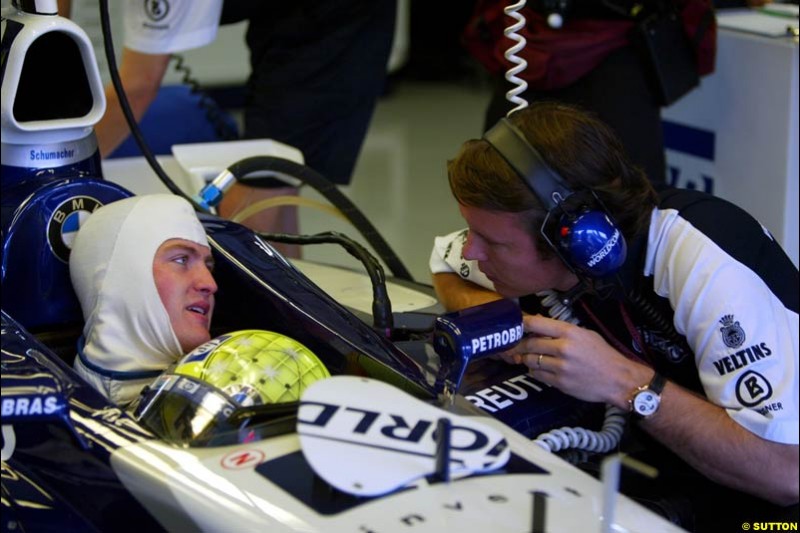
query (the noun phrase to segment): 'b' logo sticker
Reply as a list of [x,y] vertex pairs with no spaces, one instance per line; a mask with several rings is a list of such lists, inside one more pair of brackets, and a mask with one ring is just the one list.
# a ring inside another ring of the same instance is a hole
[[750,370],[743,374],[739,379],[736,386],[736,393],[738,401],[745,407],[752,407],[771,397],[773,392],[771,385],[764,376],[754,371]]

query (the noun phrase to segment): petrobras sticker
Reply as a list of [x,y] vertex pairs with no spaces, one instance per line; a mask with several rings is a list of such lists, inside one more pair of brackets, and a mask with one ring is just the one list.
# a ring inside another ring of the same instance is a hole
[[523,338],[522,314],[518,304],[511,300],[504,299],[487,303],[442,315],[436,318],[434,326],[434,347],[440,356],[448,358],[485,356],[505,350],[517,344]]
[[14,421],[40,417],[47,418],[51,418],[54,416],[60,416],[66,407],[65,403],[61,397],[57,395],[14,395],[2,397],[2,415],[3,423],[10,423]]
[[518,325],[498,332],[494,332],[471,339],[472,354],[475,355],[486,352],[493,351],[506,347],[510,347],[522,338],[522,326]]
[[92,134],[83,139],[60,143],[17,145],[2,143],[2,157],[3,165],[25,168],[52,168],[75,164],[92,156],[98,148],[96,139]]
[[[298,417],[298,433],[305,458],[317,474],[330,484],[343,492],[360,496],[377,496],[399,489],[420,478],[439,473],[436,468],[446,468],[448,475],[460,476],[496,470],[505,465],[511,455],[503,433],[472,418],[458,416],[428,404],[388,384],[375,380],[350,376],[337,376],[315,382],[302,394]],[[443,445],[441,438],[448,438],[446,460],[436,448]],[[449,437],[440,436],[440,423],[444,420],[449,427]],[[439,460],[445,464],[437,466]]]

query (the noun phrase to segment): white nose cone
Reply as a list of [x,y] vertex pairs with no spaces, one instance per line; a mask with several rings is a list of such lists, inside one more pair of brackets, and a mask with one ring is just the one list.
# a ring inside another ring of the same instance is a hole
[[316,473],[331,485],[343,492],[359,496],[378,496],[397,490],[416,480],[436,472],[437,422],[443,418],[450,419],[450,434],[449,473],[458,476],[495,470],[504,466],[510,457],[508,443],[500,432],[469,417],[458,416],[421,401],[395,387],[376,380],[350,376],[336,376],[315,382],[302,394],[297,426],[301,447],[306,459]]

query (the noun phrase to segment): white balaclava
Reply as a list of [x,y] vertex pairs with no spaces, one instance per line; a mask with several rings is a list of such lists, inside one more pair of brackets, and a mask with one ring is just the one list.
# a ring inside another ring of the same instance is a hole
[[112,373],[159,371],[165,369],[182,355],[182,350],[157,290],[153,275],[153,262],[157,249],[166,240],[178,238],[209,246],[205,232],[189,202],[175,195],[157,194],[127,198],[101,207],[83,223],[75,239],[70,256],[70,272],[73,285],[85,317],[83,357],[92,365]]

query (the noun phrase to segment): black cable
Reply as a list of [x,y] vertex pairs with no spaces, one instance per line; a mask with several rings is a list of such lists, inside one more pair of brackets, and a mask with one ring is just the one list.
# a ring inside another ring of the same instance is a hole
[[388,296],[385,273],[381,265],[369,251],[357,242],[343,234],[331,231],[312,235],[297,235],[258,233],[265,239],[271,241],[294,244],[313,244],[328,243],[339,244],[351,255],[361,262],[370,278],[373,292],[372,310],[373,320],[373,328],[379,331],[387,338],[391,338],[393,327],[393,318],[390,300]]
[[100,17],[106,57],[112,82],[114,87],[123,113],[133,136],[143,155],[151,167],[162,182],[172,193],[184,198],[190,202],[197,211],[209,212],[195,202],[192,198],[181,190],[169,177],[158,162],[147,144],[130,107],[123,85],[119,76],[110,28],[110,21],[108,5],[108,0],[100,0]]
[[265,156],[256,156],[241,160],[228,167],[228,171],[241,183],[257,187],[266,182],[273,182],[273,177],[248,177],[248,174],[258,171],[268,171],[293,177],[311,186],[321,194],[326,200],[339,209],[346,218],[361,234],[373,249],[388,267],[395,277],[409,281],[414,281],[410,273],[399,258],[375,228],[357,207],[331,182],[319,173],[309,167],[290,160],[277,157]]

